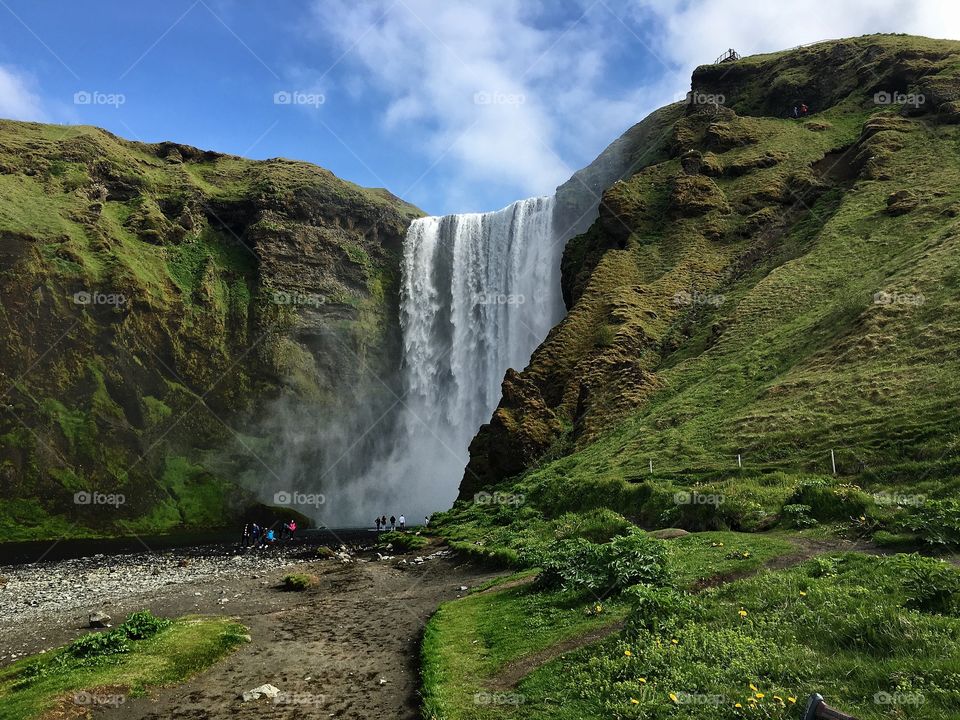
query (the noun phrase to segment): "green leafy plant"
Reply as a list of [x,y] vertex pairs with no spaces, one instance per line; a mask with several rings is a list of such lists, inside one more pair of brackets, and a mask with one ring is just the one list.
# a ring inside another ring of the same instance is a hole
[[136,640],[152,637],[172,624],[171,620],[154,616],[148,609],[130,614],[122,624],[117,629],[125,634],[129,639]]
[[641,530],[633,529],[628,535],[620,536],[603,545],[580,538],[556,541],[542,551],[533,554],[532,562],[542,568],[539,581],[542,587],[570,590],[588,590],[605,594],[612,593],[639,583],[662,585],[668,583],[667,555],[664,543],[652,538]]
[[628,635],[635,635],[641,630],[657,633],[668,633],[675,627],[690,620],[696,613],[696,605],[691,594],[668,587],[654,587],[647,585],[636,585],[626,590],[624,594],[631,604],[631,609],[627,622]]
[[898,569],[904,574],[903,587],[908,597],[904,604],[907,608],[948,615],[956,615],[960,610],[960,572],[943,562],[913,554],[897,557]]
[[960,547],[960,501],[953,499],[945,500],[929,500],[916,507],[912,507],[901,523],[904,528],[917,535],[929,544],[950,547]]
[[812,527],[818,524],[817,520],[811,516],[811,506],[803,504],[786,504],[782,509],[782,515],[783,521],[787,526],[800,529]]
[[81,658],[101,657],[129,652],[131,648],[127,634],[118,628],[108,632],[96,632],[85,635],[72,642],[67,648],[67,652],[74,657]]

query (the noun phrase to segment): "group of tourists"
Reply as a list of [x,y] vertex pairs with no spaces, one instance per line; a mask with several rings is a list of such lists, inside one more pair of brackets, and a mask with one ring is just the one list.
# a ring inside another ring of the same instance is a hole
[[[392,531],[397,530],[399,525],[399,531],[405,531],[406,521],[405,517],[402,513],[398,519],[392,515],[389,519],[389,529]],[[388,520],[385,514],[375,519],[375,524],[378,532],[387,530]]]
[[792,112],[792,118],[797,119],[808,116],[809,111],[808,106],[804,103],[800,103],[799,106],[794,105]]
[[293,539],[297,528],[297,522],[292,519],[288,522],[281,523],[279,538],[274,528],[275,524],[268,526],[262,526],[255,522],[245,524],[242,532],[241,543],[242,547],[262,547],[278,542],[288,542]]

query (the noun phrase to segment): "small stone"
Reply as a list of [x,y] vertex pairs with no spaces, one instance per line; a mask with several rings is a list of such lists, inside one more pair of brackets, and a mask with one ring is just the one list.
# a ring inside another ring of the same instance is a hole
[[280,692],[280,690],[271,684],[265,684],[251,690],[243,692],[241,696],[244,702],[258,699],[262,696],[272,699],[276,697]]
[[97,611],[89,614],[89,628],[105,628],[110,627],[111,616],[101,611]]

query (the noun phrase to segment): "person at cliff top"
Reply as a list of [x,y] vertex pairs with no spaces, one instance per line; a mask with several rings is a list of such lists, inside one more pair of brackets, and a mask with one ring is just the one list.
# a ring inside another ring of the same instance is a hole
[[385,515],[384,514],[381,518],[381,524],[384,530],[386,530],[387,523],[387,519]]
[[424,527],[428,527],[429,525],[429,518],[430,517],[426,516],[424,518]]
[[405,516],[401,515],[399,519],[399,523],[400,529],[401,531],[405,530]]
[[375,520],[376,528],[377,532],[379,532],[381,527],[381,518],[378,516]]
[[395,516],[391,516],[390,518],[390,522],[391,530],[395,530],[396,528],[396,520]]

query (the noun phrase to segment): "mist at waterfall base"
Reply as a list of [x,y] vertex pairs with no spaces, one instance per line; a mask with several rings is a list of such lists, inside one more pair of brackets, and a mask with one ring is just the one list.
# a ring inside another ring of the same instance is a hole
[[[500,399],[502,377],[508,368],[524,369],[532,353],[563,315],[559,266],[564,245],[554,231],[554,198],[525,199],[497,212],[422,218],[413,222],[404,242],[400,306],[402,349],[398,397],[382,415],[363,403],[338,421],[286,432],[301,452],[286,455],[293,466],[280,468],[279,477],[301,477],[298,487],[310,486],[304,492],[323,493],[323,504],[295,508],[330,527],[370,526],[377,515],[405,515],[409,524],[420,524],[425,516],[452,506],[469,457],[468,446],[481,425],[489,420]],[[303,452],[312,455],[313,470],[307,475],[295,465],[304,461]]]

